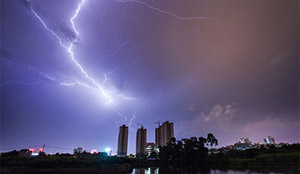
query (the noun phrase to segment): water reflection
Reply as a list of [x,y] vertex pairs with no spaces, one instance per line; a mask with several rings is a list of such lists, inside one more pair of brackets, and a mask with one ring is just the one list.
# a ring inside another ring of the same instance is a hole
[[133,170],[136,170],[134,171],[133,172],[132,174],[159,174],[159,168],[138,168]]
[[[248,170],[242,171],[229,170],[225,171],[217,170],[208,170],[210,171],[205,171],[191,172],[194,174],[279,174],[281,173],[267,172],[268,173],[253,172]],[[170,172],[159,171],[159,168],[137,168],[133,170],[132,174],[169,174]],[[190,174],[189,172],[179,171],[177,171],[178,173],[183,174]],[[172,171],[171,173],[173,173]]]

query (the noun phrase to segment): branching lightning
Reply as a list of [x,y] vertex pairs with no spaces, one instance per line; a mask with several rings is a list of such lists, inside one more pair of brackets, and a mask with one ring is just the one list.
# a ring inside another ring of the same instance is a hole
[[119,69],[118,67],[109,72],[104,74],[104,78],[102,82],[102,85],[104,85],[108,79],[109,74],[110,75]]
[[157,12],[165,14],[171,16],[180,20],[203,20],[208,21],[212,20],[211,18],[203,16],[186,17],[183,17],[175,14],[169,11],[164,10],[157,7],[154,7],[145,2],[138,0],[113,0],[120,3],[122,3],[131,2],[141,4],[139,5],[143,5],[150,9],[157,11]]
[[89,70],[91,71],[89,72],[93,71],[93,70],[95,67],[99,62],[107,59],[114,56],[119,53],[124,46],[128,44],[128,38],[125,42],[120,45],[119,46],[115,51],[108,55],[102,58],[97,59],[95,63],[91,66]]
[[[37,71],[33,68],[36,72],[46,80],[64,86],[72,86],[77,85],[99,91],[106,100],[107,102],[111,101],[115,94],[116,95],[124,100],[133,100],[136,98],[127,97],[122,94],[116,94],[110,91],[106,90],[103,86],[107,81],[109,77],[108,76],[116,71],[119,67],[108,73],[105,72],[103,82],[99,83],[90,75],[89,75],[85,69],[76,58],[74,54],[73,49],[74,44],[78,42],[80,34],[75,25],[75,21],[79,14],[81,9],[85,2],[85,0],[81,0],[75,11],[74,15],[70,18],[70,22],[73,30],[75,34],[75,37],[71,43],[68,42],[63,39],[53,30],[46,23],[39,14],[35,11],[30,4],[30,10],[33,14],[47,31],[53,35],[58,41],[60,46],[66,50],[70,57],[73,63],[80,71],[80,72],[85,78],[88,82],[82,82],[75,79],[71,82],[67,82],[59,80],[47,74]],[[139,4],[144,6],[152,10],[156,11],[160,13],[165,14],[180,20],[210,20],[212,19],[204,16],[186,17],[180,16],[169,11],[164,10],[157,7],[152,6],[145,2],[138,0],[113,0],[116,2],[122,3],[131,2]],[[108,55],[102,58],[96,60],[96,61],[89,69],[91,72],[101,60],[105,60],[118,54],[127,43],[128,45],[128,40],[127,40],[119,46],[115,51]],[[45,81],[40,81],[32,83],[27,83],[16,81],[9,81],[4,83],[0,84],[0,86],[6,85],[11,83],[15,83],[28,86],[41,84]],[[128,120],[127,117],[116,109],[112,108],[116,113],[119,116],[123,118],[123,120],[116,123],[125,122]],[[136,117],[136,110],[129,122],[129,128]],[[134,64],[139,60],[137,60],[129,64],[129,66]],[[28,4],[31,0],[27,0]]]
[[0,86],[8,85],[9,84],[14,83],[26,86],[31,86],[38,85],[44,83],[44,81],[41,81],[29,83],[22,82],[14,80],[10,80],[12,81],[8,81],[0,84]]
[[136,117],[136,110],[133,114],[132,118],[131,118],[129,123],[128,126],[130,127],[133,121]]
[[116,109],[112,108],[117,114],[118,115],[121,117],[125,118],[124,119],[120,121],[117,121],[116,124],[123,123],[121,122],[126,122],[127,121],[127,117],[121,113]]
[[94,79],[90,76],[88,74],[83,67],[76,59],[74,56],[74,53],[72,49],[74,45],[78,40],[79,36],[79,32],[77,30],[75,26],[74,21],[78,15],[83,4],[84,4],[85,0],[82,0],[78,6],[78,7],[75,12],[75,14],[71,17],[70,21],[72,26],[72,28],[75,33],[75,38],[73,42],[68,46],[67,46],[63,43],[61,38],[52,30],[48,27],[41,17],[35,12],[31,6],[30,7],[31,12],[34,14],[37,19],[41,22],[45,29],[55,36],[59,42],[60,45],[65,49],[66,49],[69,54],[71,59],[76,66],[81,72],[85,77],[85,78],[91,82],[92,86],[87,85],[83,85],[83,83],[78,83],[80,82],[70,84],[66,84],[64,83],[61,85],[76,85],[74,84],[82,85],[86,87],[94,88],[100,91],[101,93],[105,98],[108,103],[111,100],[112,96]]
[[18,67],[20,67],[37,74],[43,79],[46,81],[44,81],[39,81],[31,83],[27,83],[19,81],[14,80],[5,82],[0,84],[0,86],[4,86],[10,84],[17,84],[27,86],[32,86],[40,84],[44,83],[42,82],[48,81],[52,83],[55,83],[64,86],[72,86],[77,85],[85,87],[90,88],[90,86],[73,79],[74,82],[68,82],[62,81],[53,77],[53,76],[47,74],[39,71],[35,68],[34,67],[25,65],[17,62],[12,59],[7,58],[2,56],[3,59],[1,60],[4,60]]
[[[44,28],[48,31],[58,40],[61,47],[65,49],[66,49],[69,54],[72,61],[84,76],[92,85],[87,84],[77,81],[70,83],[60,82],[53,78],[45,74],[42,74],[43,76],[52,81],[61,84],[59,85],[69,86],[78,85],[83,86],[88,88],[97,89],[105,98],[107,102],[111,101],[113,96],[112,93],[104,89],[103,85],[106,81],[108,79],[108,75],[112,73],[117,70],[117,68],[115,69],[111,72],[104,74],[104,79],[102,83],[103,84],[98,83],[95,79],[88,74],[83,67],[77,60],[74,55],[73,49],[74,43],[78,42],[79,38],[79,33],[75,26],[74,20],[76,19],[80,11],[83,4],[84,4],[85,0],[81,0],[81,1],[76,10],[74,15],[71,17],[70,22],[71,22],[72,28],[75,33],[75,39],[71,42],[69,46],[68,46],[64,43],[62,38],[58,36],[58,34],[47,26],[45,21],[37,14],[31,6],[30,7],[31,12],[32,12],[37,19],[41,22]],[[109,57],[111,57],[117,54],[121,49],[123,47],[127,44],[128,40],[125,40],[127,41],[122,44],[121,44],[117,50],[111,54],[105,57],[105,59]],[[127,121],[127,117],[114,108],[112,108],[116,113],[118,116],[125,118],[119,122],[123,122]],[[125,100],[131,100],[134,98],[125,97],[122,95],[119,96]],[[100,60],[97,60],[93,66],[92,65],[91,70],[92,70]]]
[[129,130],[135,132],[136,131],[135,128],[132,128],[132,124],[136,117],[136,110],[135,112],[134,110],[133,115],[129,122],[128,126]]

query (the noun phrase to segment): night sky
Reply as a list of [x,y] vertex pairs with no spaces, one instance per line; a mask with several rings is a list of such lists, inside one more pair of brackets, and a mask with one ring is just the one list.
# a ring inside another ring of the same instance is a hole
[[176,139],[194,136],[205,136],[211,131],[219,141],[219,147],[235,143],[242,137],[249,137],[252,142],[263,142],[263,138],[270,135],[278,142],[299,143],[299,0],[164,0],[87,0],[81,4],[82,0],[1,0],[1,151],[18,147],[28,147],[46,144],[45,151],[49,153],[64,152],[72,152],[72,148],[80,146],[89,151],[93,149],[103,151],[105,147],[110,147],[116,153],[119,126],[123,124],[130,125],[128,152],[135,153],[137,122],[147,128],[148,142],[154,142],[156,121],[173,120]]

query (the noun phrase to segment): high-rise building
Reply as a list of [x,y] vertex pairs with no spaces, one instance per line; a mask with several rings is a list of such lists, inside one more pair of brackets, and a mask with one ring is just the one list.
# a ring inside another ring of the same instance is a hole
[[118,148],[117,155],[119,156],[123,156],[124,158],[127,154],[128,138],[128,127],[125,125],[121,125],[123,126],[120,126],[119,133],[118,144]]
[[167,121],[162,124],[162,125],[155,129],[155,142],[157,145],[158,146],[166,146],[168,142],[169,142],[172,137],[174,137],[174,124]]
[[275,144],[275,140],[274,137],[270,136],[266,137],[264,140],[265,144]]
[[146,154],[146,147],[147,133],[147,129],[144,129],[142,126],[139,130],[138,128],[137,134],[136,147],[136,156],[145,156]]
[[158,128],[155,128],[155,143],[157,146],[161,146],[161,131],[159,130],[161,130],[160,126],[161,128],[160,124]]

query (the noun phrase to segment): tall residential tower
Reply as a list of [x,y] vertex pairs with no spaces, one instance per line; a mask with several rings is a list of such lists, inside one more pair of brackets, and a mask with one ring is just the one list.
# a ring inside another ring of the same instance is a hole
[[167,121],[162,124],[162,125],[155,129],[155,142],[157,146],[166,146],[168,142],[169,142],[172,137],[174,137],[174,124],[168,121]]
[[136,148],[136,156],[140,156],[141,157],[146,155],[146,149],[147,133],[147,129],[144,129],[143,126],[139,129],[138,129],[137,133]]
[[120,156],[125,157],[127,154],[128,138],[128,127],[125,125],[121,125],[123,126],[120,126],[119,132],[118,147],[117,155]]

